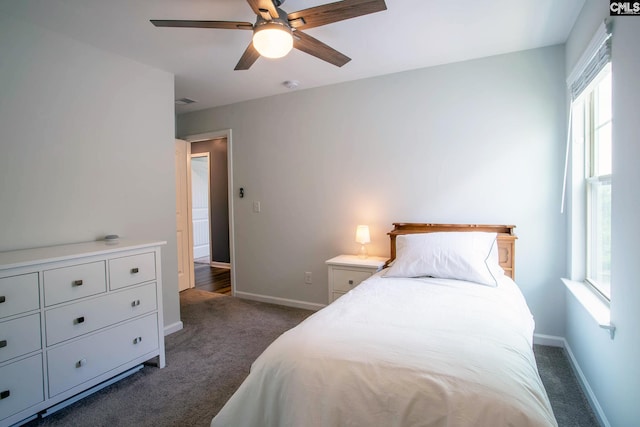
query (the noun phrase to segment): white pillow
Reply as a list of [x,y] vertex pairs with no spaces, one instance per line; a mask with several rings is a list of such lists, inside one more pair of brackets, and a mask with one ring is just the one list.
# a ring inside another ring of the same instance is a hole
[[505,273],[499,265],[496,238],[496,233],[478,232],[437,232],[433,233],[400,235],[396,237],[396,260],[383,276],[390,277],[433,277],[463,280],[491,286],[497,286],[497,278]]

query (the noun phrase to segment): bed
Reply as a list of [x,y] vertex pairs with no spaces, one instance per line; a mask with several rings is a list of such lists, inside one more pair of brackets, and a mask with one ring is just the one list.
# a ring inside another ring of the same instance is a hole
[[247,427],[382,426],[386,427],[427,426],[467,427],[472,426],[557,426],[548,398],[538,373],[532,349],[533,318],[515,282],[515,241],[514,226],[395,223],[390,235],[391,256],[384,269],[274,341],[253,364],[247,378],[211,422],[212,427]]

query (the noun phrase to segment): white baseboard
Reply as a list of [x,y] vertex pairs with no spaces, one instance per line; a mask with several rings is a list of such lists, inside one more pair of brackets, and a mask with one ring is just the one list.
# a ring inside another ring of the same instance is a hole
[[317,311],[325,307],[327,305],[296,300],[281,298],[250,293],[246,292],[236,291],[234,296],[241,298],[263,302],[286,306],[305,309]]
[[211,261],[210,264],[211,267],[222,268],[227,269],[231,269],[231,267],[230,263],[227,263],[215,261]]
[[176,332],[182,329],[183,329],[183,321],[179,321],[172,324],[164,326],[164,336],[166,336]]
[[569,358],[570,363],[586,396],[589,403],[594,412],[597,419],[601,426],[606,427],[611,427],[609,422],[592,389],[589,384],[576,359],[569,345],[565,339],[565,349]]
[[533,339],[534,344],[550,346],[555,347],[559,347],[563,348],[566,346],[566,342],[563,337],[547,335],[543,334],[534,334]]

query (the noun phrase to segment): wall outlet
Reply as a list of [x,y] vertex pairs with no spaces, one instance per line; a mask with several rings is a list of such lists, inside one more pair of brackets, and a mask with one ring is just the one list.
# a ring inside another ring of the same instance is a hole
[[253,212],[258,213],[262,212],[261,211],[261,205],[260,201],[253,201]]
[[305,284],[312,284],[312,272],[305,272],[304,280]]

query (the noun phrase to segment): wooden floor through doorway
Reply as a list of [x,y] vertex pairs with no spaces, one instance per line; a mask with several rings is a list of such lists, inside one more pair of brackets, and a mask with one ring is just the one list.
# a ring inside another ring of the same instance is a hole
[[195,288],[205,291],[219,293],[227,295],[231,295],[231,290],[230,269],[211,267],[207,258],[199,258],[194,260],[195,280]]

